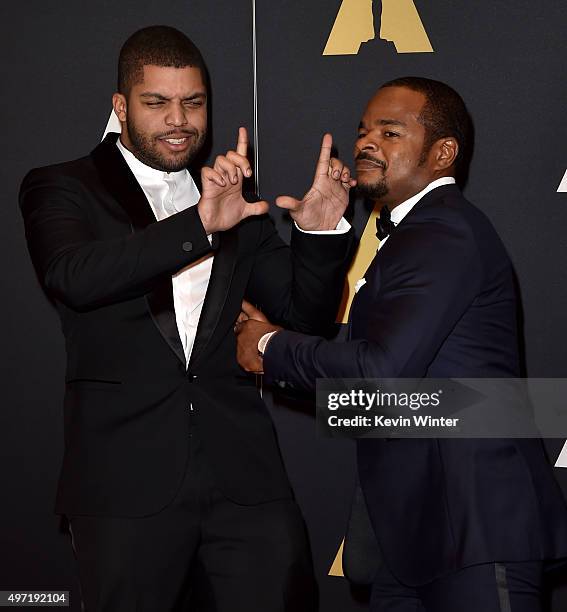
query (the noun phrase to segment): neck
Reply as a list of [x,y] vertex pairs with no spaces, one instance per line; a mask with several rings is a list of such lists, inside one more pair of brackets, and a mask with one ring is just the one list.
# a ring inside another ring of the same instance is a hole
[[427,189],[427,187],[436,181],[445,178],[451,178],[455,180],[454,174],[447,172],[433,177],[426,183],[421,186],[418,190],[406,195],[401,199],[392,200],[382,199],[374,201],[374,206],[381,208],[386,205],[390,211],[419,194],[423,191]]

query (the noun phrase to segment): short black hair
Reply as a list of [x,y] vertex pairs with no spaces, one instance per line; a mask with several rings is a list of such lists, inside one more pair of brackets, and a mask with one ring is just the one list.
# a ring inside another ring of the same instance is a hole
[[472,122],[464,101],[456,91],[448,85],[439,81],[422,77],[409,76],[395,79],[383,84],[380,89],[391,87],[404,87],[423,94],[426,100],[418,119],[425,129],[425,138],[423,152],[424,158],[436,141],[444,137],[454,137],[458,143],[460,149],[454,166],[459,169],[470,160],[472,145]]
[[201,53],[195,45],[185,34],[170,26],[156,25],[141,29],[132,34],[126,41],[120,51],[118,63],[118,92],[127,96],[133,86],[143,80],[143,65],[150,65],[179,68],[190,67],[200,68],[205,85],[207,85],[207,77],[206,68]]

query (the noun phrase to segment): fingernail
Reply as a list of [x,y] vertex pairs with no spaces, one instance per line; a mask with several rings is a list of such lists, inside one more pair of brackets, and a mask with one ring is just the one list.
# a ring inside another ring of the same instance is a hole
[[249,167],[246,171],[246,176],[249,176],[247,177],[251,176],[252,172],[250,168]]

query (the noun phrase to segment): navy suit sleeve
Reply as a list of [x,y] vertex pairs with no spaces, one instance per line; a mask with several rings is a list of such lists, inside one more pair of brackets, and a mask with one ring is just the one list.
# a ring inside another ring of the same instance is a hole
[[24,179],[20,193],[20,205],[24,219],[27,242],[36,271],[48,294],[73,309],[86,310],[110,303],[145,295],[163,275],[170,275],[212,250],[195,206],[162,222],[149,225],[145,230],[110,239],[98,239],[94,234],[85,202],[94,197],[79,180],[43,169],[33,171]]
[[[277,333],[269,343],[264,359],[266,382],[284,381],[299,389],[314,390],[316,378],[349,377],[393,378],[398,377],[422,377],[445,339],[479,292],[483,274],[480,254],[472,233],[464,222],[457,224],[439,221],[427,224],[427,232],[418,225],[390,238],[391,244],[386,245],[388,252],[380,252],[367,273],[367,282],[356,297],[353,314],[358,339],[339,343],[286,331]],[[373,274],[379,281],[373,283]]]

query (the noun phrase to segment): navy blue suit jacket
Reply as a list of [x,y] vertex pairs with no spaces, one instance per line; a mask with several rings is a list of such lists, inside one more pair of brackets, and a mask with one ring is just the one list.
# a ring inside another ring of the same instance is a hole
[[[265,354],[264,367],[268,380],[287,381],[297,388],[313,389],[317,378],[337,377],[407,378],[496,378],[520,376],[516,293],[511,262],[495,230],[484,214],[465,199],[456,185],[446,185],[427,193],[402,221],[374,259],[366,273],[366,283],[358,292],[351,307],[349,340],[339,346],[323,339],[286,331],[274,336]],[[375,533],[386,564],[399,579],[410,585],[423,584],[455,569],[483,562],[536,560],[567,556],[567,509],[539,439],[362,439],[357,442],[359,476]]]

